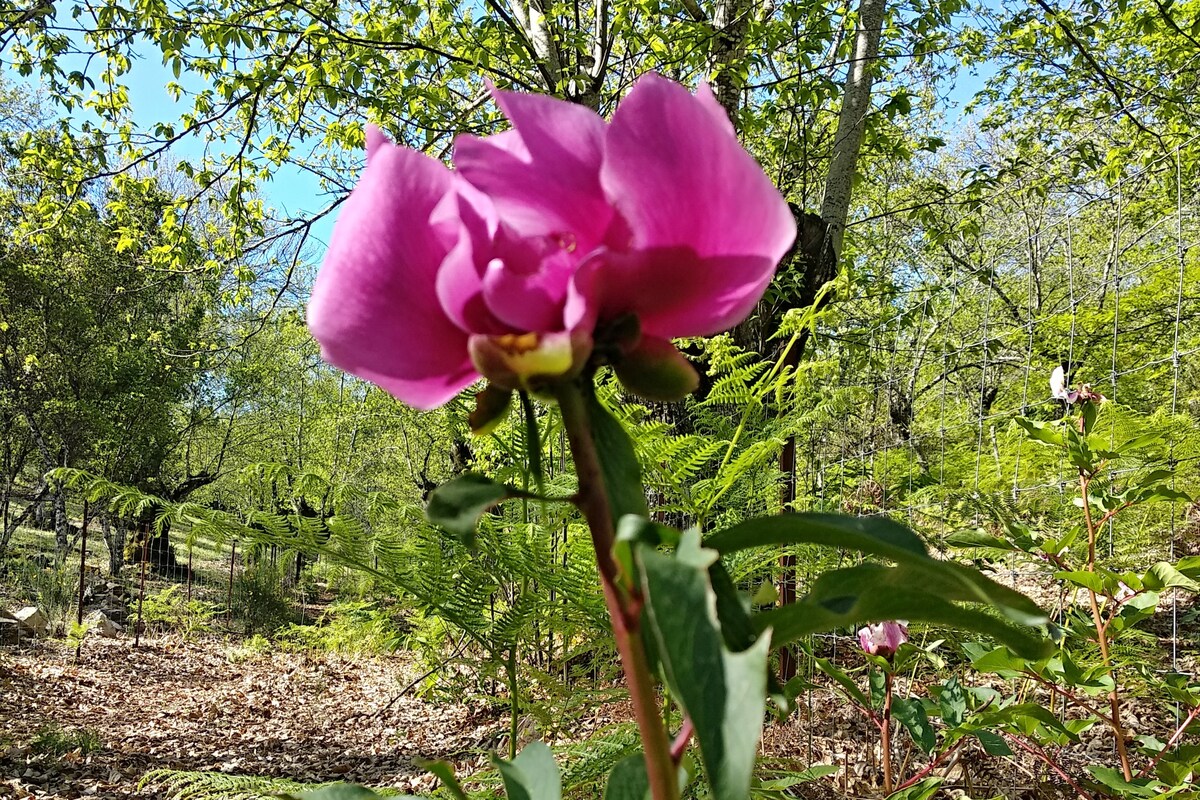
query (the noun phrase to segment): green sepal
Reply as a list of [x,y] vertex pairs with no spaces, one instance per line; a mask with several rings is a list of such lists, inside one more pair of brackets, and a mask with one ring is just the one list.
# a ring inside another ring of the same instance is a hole
[[468,417],[468,425],[473,434],[482,436],[492,432],[509,414],[512,404],[513,391],[490,384],[475,394],[475,407]]

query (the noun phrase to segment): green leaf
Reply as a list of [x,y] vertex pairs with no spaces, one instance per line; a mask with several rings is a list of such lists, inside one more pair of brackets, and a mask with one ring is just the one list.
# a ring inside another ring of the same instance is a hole
[[791,544],[816,544],[839,548],[845,548],[898,561],[919,557],[929,558],[927,548],[917,535],[906,527],[889,519],[878,517],[855,517],[844,515],[817,513],[798,513],[751,519],[709,536],[703,543],[724,555],[753,548]]
[[1121,798],[1134,797],[1154,798],[1160,795],[1160,790],[1155,787],[1156,782],[1149,778],[1137,779],[1131,782],[1125,780],[1123,775],[1119,770],[1098,765],[1091,765],[1086,768],[1099,783],[1118,792]]
[[1152,431],[1131,438],[1121,443],[1115,450],[1122,454],[1142,449],[1162,443],[1165,437],[1165,432],[1161,431]]
[[1061,447],[1066,443],[1061,432],[1053,428],[1050,423],[1042,421],[1032,420],[1022,417],[1017,417],[1015,421],[1027,434],[1030,438],[1044,443]]
[[869,707],[876,709],[881,709],[886,702],[887,692],[886,675],[881,669],[871,669],[867,674],[870,697]]
[[439,486],[429,496],[426,509],[427,519],[433,524],[443,528],[468,545],[473,545],[478,521],[485,512],[502,501],[518,496],[516,490],[478,474],[467,473]]
[[548,746],[540,742],[533,742],[528,745],[510,762],[493,755],[492,760],[500,773],[506,790],[508,800],[561,800],[561,779],[558,767]]
[[845,672],[827,659],[816,657],[810,654],[809,656],[816,667],[838,683],[856,703],[863,707],[870,707],[872,703],[861,690],[853,679]]
[[927,800],[933,796],[944,781],[942,777],[927,777],[909,787],[900,790],[888,795],[889,800]]
[[952,533],[946,537],[945,542],[950,546],[962,548],[977,548],[1021,552],[1022,548],[1010,541],[993,535],[978,529],[966,529]]
[[1044,615],[1030,613],[1032,601],[959,565],[931,560],[929,564],[890,567],[868,564],[826,572],[815,581],[809,594],[796,603],[757,614],[753,619],[757,629],[773,628],[773,637],[777,647],[812,633],[886,619],[904,619],[934,623],[984,633],[1022,654],[1038,657],[1048,652],[1052,645],[1045,637],[1029,632],[986,612],[954,604],[961,601],[988,602],[1021,625],[1044,622]]
[[[714,534],[705,540],[705,545],[716,549],[724,555],[751,548],[792,544],[816,544],[849,549],[892,560],[909,570],[902,574],[913,579],[913,586],[939,592],[956,601],[987,603],[996,607],[1006,616],[1020,624],[1041,625],[1047,620],[1046,615],[1027,597],[987,578],[977,571],[957,564],[932,558],[920,538],[908,528],[885,518],[863,518],[832,514],[800,513],[753,519]],[[897,613],[860,621],[876,621],[880,619],[913,618]]]
[[678,550],[670,556],[646,545],[637,545],[637,567],[646,604],[644,618],[668,686],[693,723],[707,779],[717,800],[744,800],[748,794],[764,716],[769,637],[765,635],[745,651],[733,652],[727,647],[718,623],[715,595],[709,581],[708,568],[717,560],[717,552],[702,547],[698,531],[685,531]]
[[1105,582],[1104,577],[1092,571],[1081,570],[1079,571],[1060,571],[1055,573],[1054,577],[1059,580],[1065,581],[1074,585],[1089,589],[1099,594],[1105,593]]
[[1164,485],[1157,485],[1145,489],[1138,493],[1134,502],[1138,503],[1161,502],[1190,501],[1191,497],[1187,493],[1173,489]]
[[1193,593],[1200,592],[1200,583],[1179,571],[1176,567],[1167,562],[1157,562],[1143,575],[1143,584],[1148,589],[1159,591],[1170,588],[1181,588]]
[[1014,654],[1006,647],[1000,646],[983,654],[972,658],[972,668],[981,673],[993,673],[1006,678],[1012,678],[1022,675],[1030,666],[1028,661]]
[[627,514],[648,517],[648,509],[641,480],[640,466],[630,438],[623,427],[590,391],[585,400],[593,437],[610,506],[613,520],[619,520]]
[[927,713],[920,698],[897,698],[893,700],[892,712],[894,717],[908,730],[914,741],[925,753],[932,753],[936,745],[936,735],[929,721]]
[[942,685],[938,694],[938,702],[942,719],[946,725],[952,728],[957,727],[962,724],[966,717],[967,705],[966,695],[961,685],[956,677],[951,677]]
[[640,752],[620,760],[609,774],[602,800],[646,800],[649,796],[649,780],[646,773],[644,755]]
[[983,730],[973,731],[973,736],[978,740],[986,753],[990,755],[1003,757],[1013,755],[1012,750],[1002,736],[992,732]]
[[1098,411],[1096,404],[1091,402],[1084,402],[1081,408],[1082,424],[1082,430],[1090,432],[1094,429]]
[[[1025,735],[1036,735],[1049,738],[1060,744],[1079,741],[1078,733],[1067,726],[1045,707],[1034,703],[1023,703],[977,714],[973,719],[973,725],[993,729],[1003,726]],[[1086,720],[1088,726],[1095,720]]]
[[437,777],[456,800],[470,800],[457,779],[453,765],[445,761],[439,761],[416,759],[415,762],[420,768],[424,769]]

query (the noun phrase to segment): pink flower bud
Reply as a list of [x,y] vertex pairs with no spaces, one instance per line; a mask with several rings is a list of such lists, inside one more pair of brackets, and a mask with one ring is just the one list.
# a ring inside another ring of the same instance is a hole
[[902,644],[908,641],[908,621],[890,621],[872,624],[859,630],[858,635],[860,645],[867,654],[891,658]]

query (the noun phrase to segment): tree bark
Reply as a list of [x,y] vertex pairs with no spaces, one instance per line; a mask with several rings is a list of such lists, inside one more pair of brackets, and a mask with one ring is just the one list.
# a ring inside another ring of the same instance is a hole
[[752,5],[749,0],[715,0],[711,24],[712,32],[709,61],[709,72],[713,77],[714,95],[736,128],[744,85],[744,76],[741,61],[745,56],[745,41]]
[[65,557],[70,547],[70,540],[66,506],[66,496],[65,489],[60,485],[56,485],[52,492],[53,522],[55,532],[56,548],[60,557]]
[[[860,0],[853,55],[844,85],[842,102],[822,204],[819,221],[805,217],[800,233],[802,267],[805,271],[804,293],[810,294],[809,304],[816,302],[816,293],[823,284],[835,276],[840,257],[851,198],[853,176],[857,170],[867,113],[870,109],[874,62],[877,58],[887,0]],[[786,440],[779,457],[779,468],[784,477],[780,498],[783,512],[791,511],[796,492],[796,437],[792,433]],[[779,603],[784,606],[797,600],[797,568],[795,556],[784,553],[780,559],[781,577],[778,587]],[[797,664],[790,649],[781,650],[780,667],[781,678],[785,682],[795,677]],[[808,337],[805,333],[788,354],[787,365],[798,365]]]
[[48,484],[43,480],[34,491],[29,502],[21,514],[9,521],[5,516],[5,522],[0,539],[0,555],[4,554],[15,530],[26,522],[40,506],[42,501],[49,489]]
[[109,552],[109,574],[114,577],[119,575],[125,562],[126,527],[122,519],[111,520],[107,512],[101,512],[99,516],[103,537]]
[[877,58],[887,0],[860,0],[854,50],[844,86],[842,103],[820,215],[827,226],[830,247],[835,260],[840,256],[851,197],[853,177],[857,170],[866,117],[871,107],[871,91],[874,79],[873,66]]

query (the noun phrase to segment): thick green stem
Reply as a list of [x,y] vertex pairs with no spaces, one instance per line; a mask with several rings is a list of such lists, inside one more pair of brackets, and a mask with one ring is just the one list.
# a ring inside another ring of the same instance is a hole
[[521,712],[518,691],[519,691],[516,660],[516,644],[510,649],[505,664],[505,668],[510,698],[509,760],[516,759],[518,747],[517,743],[519,728],[519,716]]
[[890,724],[892,703],[893,675],[889,672],[885,672],[884,703],[881,716],[881,736],[882,766],[884,789],[890,794],[892,790],[891,739],[891,728]]
[[619,570],[613,554],[615,539],[614,521],[593,436],[585,399],[580,386],[573,384],[557,386],[556,394],[576,468],[579,486],[576,502],[589,525],[603,590],[642,742],[652,799],[657,800],[679,800],[679,790],[669,737],[660,717],[653,678],[640,632],[641,600],[620,589]]

